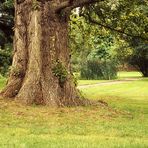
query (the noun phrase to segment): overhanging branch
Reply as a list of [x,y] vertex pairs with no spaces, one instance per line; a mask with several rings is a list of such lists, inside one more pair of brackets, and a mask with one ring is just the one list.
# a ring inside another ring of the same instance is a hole
[[148,38],[137,35],[135,35],[127,33],[124,31],[120,29],[121,30],[114,28],[113,28],[110,26],[106,24],[103,24],[94,19],[89,15],[87,15],[90,23],[96,24],[100,26],[115,32],[117,32],[121,34],[123,34],[130,37],[135,38],[139,38],[143,40],[148,41]]
[[59,11],[69,6],[70,5],[70,1],[68,0],[69,1],[65,1],[61,3],[61,4],[56,7],[56,11]]
[[83,7],[83,6],[98,2],[105,1],[103,0],[68,0],[63,2],[58,6],[56,7],[56,11],[59,11],[66,8],[70,10],[71,10],[78,7]]

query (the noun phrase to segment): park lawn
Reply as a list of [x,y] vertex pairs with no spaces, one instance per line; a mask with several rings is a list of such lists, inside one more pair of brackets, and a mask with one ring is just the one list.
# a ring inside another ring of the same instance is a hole
[[[98,86],[94,88],[82,89],[81,88],[81,92],[87,97],[93,99],[105,100],[109,105],[109,107],[101,105],[96,107],[84,107],[66,108],[52,109],[47,107],[34,105],[30,106],[24,106],[16,102],[0,99],[0,148],[45,148],[148,148],[148,90],[147,92],[148,84],[148,79],[145,79],[137,81],[124,83],[122,84],[115,84],[108,86]],[[5,80],[0,80],[1,89]]]
[[148,113],[148,78],[143,78],[143,79],[135,81],[123,82],[125,83],[107,85],[88,88],[83,89],[82,87],[81,90],[81,91],[84,96],[88,98],[98,100],[98,99],[101,100],[108,102],[112,107],[116,107],[124,110],[131,111],[135,113],[138,113],[138,111]]

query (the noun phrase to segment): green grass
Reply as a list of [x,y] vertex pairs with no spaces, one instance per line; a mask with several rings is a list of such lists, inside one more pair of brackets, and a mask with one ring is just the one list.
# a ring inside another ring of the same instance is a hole
[[118,78],[138,78],[142,77],[142,74],[140,72],[134,71],[130,72],[120,71],[122,72],[118,72]]
[[[83,94],[87,97],[89,98],[96,99],[102,98],[104,100],[108,101],[109,103],[117,105],[117,103],[122,104],[119,106],[124,106],[124,102],[127,103],[129,103],[128,106],[134,105],[136,102],[138,106],[141,106],[141,104],[145,105],[145,107],[148,107],[146,103],[148,103],[148,79],[145,78],[145,79],[135,81],[131,81],[124,83],[119,84],[115,84],[104,86],[106,85],[102,86],[94,87],[82,89]],[[126,103],[125,105],[127,105]],[[144,107],[143,105],[142,107]]]
[[1,90],[4,86],[6,82],[6,78],[0,77],[0,88]]
[[[81,89],[85,96],[89,98],[94,99],[104,100],[108,103],[110,107],[101,106],[95,107],[86,107],[66,108],[52,109],[47,107],[41,106],[24,106],[16,102],[0,99],[0,148],[68,148],[148,148],[148,90],[147,92],[148,84],[148,79],[144,79],[132,82],[128,82],[121,84],[115,84],[107,86],[100,86],[93,88],[86,89]],[[0,87],[4,86],[5,79],[0,80]]]

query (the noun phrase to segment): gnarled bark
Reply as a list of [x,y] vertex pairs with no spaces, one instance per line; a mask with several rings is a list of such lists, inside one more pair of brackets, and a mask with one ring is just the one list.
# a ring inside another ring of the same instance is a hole
[[17,4],[16,3],[15,26],[14,51],[13,63],[10,76],[6,87],[1,93],[2,96],[6,98],[14,98],[19,101],[27,104],[31,104],[33,103],[38,104],[42,104],[54,106],[64,106],[83,105],[89,102],[80,99],[79,91],[76,88],[71,75],[70,70],[70,51],[68,48],[68,22],[65,17],[61,15],[56,13],[54,6],[61,2],[53,1],[40,1],[26,0],[21,3]]

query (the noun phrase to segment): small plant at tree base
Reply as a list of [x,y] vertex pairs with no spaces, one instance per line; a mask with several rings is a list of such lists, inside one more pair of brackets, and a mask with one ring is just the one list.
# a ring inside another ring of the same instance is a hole
[[18,67],[16,67],[12,66],[11,69],[11,74],[16,77],[23,77],[24,75],[24,74],[20,68]]
[[38,1],[37,0],[33,0],[32,9],[34,10],[38,10],[40,7],[40,5]]
[[64,65],[58,60],[57,60],[55,65],[52,70],[53,74],[59,79],[60,86],[64,86],[62,85],[66,82],[68,73]]
[[72,80],[75,86],[79,85],[78,84],[78,80],[77,82],[78,78],[74,75],[72,73]]

